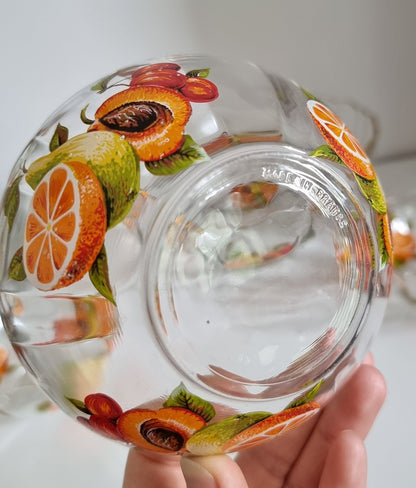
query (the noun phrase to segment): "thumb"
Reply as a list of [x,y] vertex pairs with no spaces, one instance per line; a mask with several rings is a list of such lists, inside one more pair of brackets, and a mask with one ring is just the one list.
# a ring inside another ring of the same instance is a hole
[[229,457],[225,455],[213,455],[215,456],[199,457],[184,456],[181,461],[181,465],[187,488],[248,488],[245,478],[237,464]]
[[331,446],[325,464],[321,478],[320,488],[365,488],[367,485],[367,459],[365,446],[361,438],[355,432],[346,430],[341,433]]

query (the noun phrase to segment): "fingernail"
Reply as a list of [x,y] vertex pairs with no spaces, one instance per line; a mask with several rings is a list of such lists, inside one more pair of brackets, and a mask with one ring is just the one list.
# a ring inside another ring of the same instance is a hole
[[181,460],[181,466],[186,483],[188,488],[217,488],[217,485],[213,476],[202,465],[188,457],[183,456]]

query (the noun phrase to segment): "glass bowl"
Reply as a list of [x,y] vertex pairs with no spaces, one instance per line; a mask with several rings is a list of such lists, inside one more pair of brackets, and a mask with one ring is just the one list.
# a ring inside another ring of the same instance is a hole
[[286,433],[316,414],[362,360],[382,320],[390,285],[392,255],[386,203],[373,167],[361,144],[329,106],[295,83],[247,62],[195,56],[163,59],[119,70],[80,91],[50,116],[24,150],[11,174],[3,200],[0,230],[1,312],[6,332],[22,364],[56,405],[92,430],[123,443],[163,453],[204,455],[234,452]]

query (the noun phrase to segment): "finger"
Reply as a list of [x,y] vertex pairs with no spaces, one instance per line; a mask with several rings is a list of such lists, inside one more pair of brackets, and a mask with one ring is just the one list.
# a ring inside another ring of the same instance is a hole
[[129,452],[126,465],[123,483],[123,488],[186,488],[185,480],[180,465],[180,460],[179,456],[162,454],[145,453],[137,449],[132,448]]
[[319,486],[321,488],[366,488],[367,484],[367,458],[365,446],[361,438],[355,433],[351,431],[345,431],[340,434],[331,447],[327,457]]
[[343,430],[352,430],[362,440],[364,440],[372,425],[385,399],[386,389],[384,378],[374,366],[363,364],[324,410],[307,444],[300,455],[288,479],[296,486],[317,486],[327,455],[329,447]]
[[[295,473],[296,460],[300,458],[306,479],[310,471],[315,472],[314,479],[319,479],[328,446],[326,442],[322,452],[312,452],[319,447],[315,441],[312,451],[307,451],[307,455],[301,457],[301,453],[317,422],[321,423],[321,417],[316,416],[285,435],[256,447],[240,452],[236,459],[245,476],[250,487],[258,487],[265,488],[283,485],[292,469]],[[328,410],[333,403],[332,413],[326,417],[325,423],[329,429],[333,426],[333,435],[328,437],[328,442],[332,442],[333,438],[341,431],[355,427],[360,421],[363,409],[367,404],[370,411],[370,415],[365,414],[364,424],[361,429],[363,436],[371,425],[385,396],[385,381],[374,367],[370,366],[373,361],[372,355],[368,355],[365,361],[365,365],[361,366],[340,391],[335,396],[324,411]],[[337,417],[344,417],[344,423],[337,421]],[[357,409],[351,409],[354,403],[358,404]],[[306,482],[304,486],[315,486]],[[331,427],[331,423],[335,417],[335,423]],[[370,368],[369,370],[365,369],[364,373],[362,368]]]
[[186,482],[187,488],[249,488],[239,467],[232,459],[225,455],[217,455],[206,457],[183,457],[181,463],[183,472]]
[[369,365],[374,366],[375,363],[373,354],[372,353],[368,353],[364,359],[362,363],[362,364],[366,364]]

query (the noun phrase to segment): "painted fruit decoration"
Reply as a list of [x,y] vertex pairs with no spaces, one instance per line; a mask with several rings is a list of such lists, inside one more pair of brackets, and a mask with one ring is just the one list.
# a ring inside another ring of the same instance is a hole
[[[127,87],[106,99],[96,110],[94,120],[88,120],[83,109],[80,119],[88,125],[86,132],[69,137],[69,130],[59,122],[49,144],[50,153],[35,160],[12,183],[6,196],[5,211],[11,231],[20,203],[20,186],[22,177],[33,191],[26,222],[22,246],[18,248],[9,263],[9,278],[19,281],[27,280],[37,289],[46,292],[67,287],[89,275],[92,284],[101,295],[116,304],[109,276],[105,240],[106,232],[120,223],[128,215],[140,190],[140,166],[141,162],[154,175],[171,175],[184,170],[196,162],[209,161],[209,157],[185,130],[192,113],[191,103],[208,103],[219,97],[218,88],[208,79],[210,69],[198,69],[185,73],[180,72],[181,67],[175,63],[157,63],[141,67],[132,73]],[[104,86],[102,92],[111,87]]]
[[183,132],[191,114],[191,105],[177,90],[158,86],[146,85],[133,87],[127,90],[118,93],[105,101],[96,111],[94,123],[90,126],[89,130],[111,130],[125,137],[134,147],[141,160],[148,161],[159,160],[174,153],[182,146],[184,137]]
[[[4,206],[9,230],[19,236],[17,249],[13,249],[8,269],[9,279],[25,282],[46,295],[58,290],[60,295],[66,294],[72,299],[73,314],[51,322],[54,334],[48,341],[35,344],[45,346],[83,342],[93,338],[109,338],[121,330],[115,293],[111,283],[106,248],[107,232],[125,223],[128,216],[141,217],[132,212],[134,201],[153,190],[142,181],[176,175],[196,163],[209,162],[209,156],[187,131],[196,103],[213,103],[220,95],[216,84],[209,79],[211,69],[203,68],[185,72],[179,64],[164,61],[117,73],[117,83],[110,77],[90,89],[105,94],[93,109],[91,119],[86,115],[88,104],[79,114],[85,132],[71,134],[60,119],[50,140],[49,151],[22,169],[9,187]],[[235,452],[287,433],[319,412],[321,407],[316,398],[321,381],[280,412],[256,411],[242,413],[210,402],[190,392],[182,382],[164,401],[159,398],[150,404],[134,403],[126,407],[104,392],[91,392],[82,399],[65,398],[81,423],[104,436],[142,449],[169,454],[211,455]],[[312,131],[316,125],[325,142],[310,154],[315,157],[325,158],[350,169],[363,194],[376,213],[382,266],[392,261],[392,251],[386,202],[372,165],[360,144],[341,120],[329,109],[310,95],[309,100],[300,108],[312,117],[308,121]],[[254,179],[246,182],[243,177],[241,183],[229,189],[229,203],[235,213],[248,215],[267,210],[268,205],[277,206],[281,189],[275,182]],[[255,253],[233,253],[223,263],[226,270],[232,272],[274,261],[291,253],[296,244],[289,242],[273,247],[262,255]],[[237,144],[284,141],[284,134],[276,128],[269,133],[222,134],[219,138],[208,142],[205,149],[213,152]],[[82,280],[95,287],[86,298],[66,289]],[[24,216],[22,230],[16,224],[23,184],[27,211]],[[0,376],[8,365],[0,351]],[[174,178],[165,178],[165,183],[174,185]],[[110,349],[114,344],[110,340],[104,345]]]
[[125,410],[111,397],[102,393],[90,393],[83,401],[67,398],[73,407],[83,414],[77,417],[79,421],[100,434],[142,449],[169,454],[178,454],[209,455],[235,452],[244,448],[253,446],[286,433],[306,421],[320,410],[319,404],[313,400],[321,385],[320,383],[279,413],[273,414],[269,412],[259,411],[232,415],[217,420],[217,414],[213,404],[193,394],[181,383],[171,394],[160,409],[136,408]]
[[207,158],[204,150],[194,142],[191,136],[185,134],[185,127],[192,114],[191,102],[202,103],[214,101],[219,95],[216,85],[205,78],[210,74],[208,69],[192,71],[186,74],[180,72],[180,66],[174,63],[158,63],[140,68],[132,73],[129,88],[114,95],[108,99],[97,109],[94,120],[88,130],[93,131],[115,131],[131,143],[140,159],[146,163],[146,168],[154,175],[173,174],[186,168],[198,160],[202,160]]
[[80,279],[89,271],[103,246],[106,228],[106,213],[103,190],[96,176],[89,166],[77,161],[58,164],[41,180],[34,194],[29,210],[25,228],[23,250],[23,261],[27,278],[36,288],[47,291],[65,287]]
[[70,139],[63,142],[50,153],[36,160],[30,165],[25,174],[25,180],[34,191],[44,175],[58,164],[74,160],[84,163],[92,169],[100,183],[105,197],[107,216],[107,227],[112,228],[122,221],[126,216],[139,192],[140,184],[140,170],[138,158],[133,148],[124,138],[113,132],[89,132],[76,135]]
[[364,196],[377,213],[379,221],[379,228],[378,243],[380,251],[382,264],[392,263],[393,256],[386,200],[382,189],[370,160],[357,139],[333,111],[311,96],[307,103],[307,108],[313,120],[327,144],[319,147],[312,152],[312,156],[321,157],[348,167],[352,172]]

